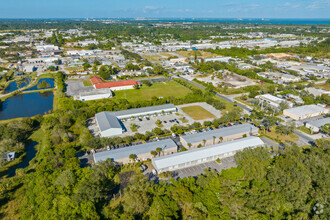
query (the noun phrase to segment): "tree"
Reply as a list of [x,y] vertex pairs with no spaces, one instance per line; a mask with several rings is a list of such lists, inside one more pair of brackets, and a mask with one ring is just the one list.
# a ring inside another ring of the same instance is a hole
[[84,63],[83,66],[83,67],[85,71],[92,66],[88,63]]
[[150,153],[154,158],[157,154],[157,152],[155,151],[151,151]]
[[190,143],[187,144],[190,149],[192,145],[191,143]]
[[160,157],[160,153],[162,152],[162,149],[158,147],[157,149],[156,147],[156,151]]
[[206,141],[207,140],[203,139],[203,144],[205,148]]
[[215,143],[216,136],[213,136],[213,146]]
[[223,137],[219,137],[219,141],[222,142],[223,141]]
[[134,154],[130,154],[129,157],[130,160],[134,162],[135,162],[135,161],[137,158],[138,157]]

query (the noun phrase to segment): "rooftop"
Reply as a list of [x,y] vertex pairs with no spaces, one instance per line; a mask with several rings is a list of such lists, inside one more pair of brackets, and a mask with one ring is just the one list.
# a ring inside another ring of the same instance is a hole
[[310,124],[314,126],[319,128],[324,125],[326,124],[330,124],[330,117],[326,117],[328,118],[324,118],[316,120],[309,121],[308,124]]
[[100,130],[101,132],[112,128],[122,128],[122,127],[118,119],[114,116],[109,113],[111,112],[104,112],[106,111],[98,113],[95,116],[97,122]]
[[126,80],[124,81],[108,82],[104,83],[100,83],[94,84],[94,85],[96,89],[107,88],[117,87],[126,86],[137,85],[140,83],[134,80]]
[[155,151],[158,147],[162,149],[177,148],[177,146],[175,142],[171,139],[166,139],[164,140],[157,141],[155,142],[151,142],[134,146],[121,148],[113,150],[96,153],[94,155],[94,159],[95,163],[100,162],[98,161],[103,161],[109,158],[115,160],[127,158],[132,154],[138,155],[143,154],[150,153],[151,151]]
[[112,112],[108,112],[117,117],[123,116],[126,116],[146,113],[147,112],[160,111],[168,109],[176,108],[175,105],[171,104],[166,104],[162,105],[153,106],[138,108],[125,110],[121,111]]
[[222,143],[206,147],[199,148],[169,155],[152,159],[153,163],[157,169],[162,169],[171,166],[173,166],[205,158],[222,154],[244,149],[248,147],[254,147],[264,145],[264,142],[258,137],[251,136],[249,137],[240,139],[224,143]]
[[326,109],[320,106],[316,105],[312,104],[314,105],[306,105],[293,108],[283,110],[290,113],[296,115],[300,116],[317,112],[323,111],[327,110]]
[[287,100],[282,99],[272,95],[268,94],[263,94],[265,95],[260,95],[256,97],[260,97],[266,99],[270,101],[275,102],[279,104],[284,101],[284,102]]
[[181,136],[187,143],[191,143],[202,142],[204,139],[207,140],[213,139],[213,136],[217,137],[216,138],[229,136],[237,134],[255,131],[258,131],[258,128],[250,124],[240,124],[242,125],[237,125],[229,127],[222,128],[205,132]]

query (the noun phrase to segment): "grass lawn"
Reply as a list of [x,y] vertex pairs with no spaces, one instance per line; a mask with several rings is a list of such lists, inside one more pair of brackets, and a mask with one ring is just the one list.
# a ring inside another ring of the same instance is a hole
[[90,79],[83,79],[82,81],[84,86],[93,86],[93,84],[92,84]]
[[296,129],[302,132],[307,134],[312,135],[311,131],[309,130],[311,129],[306,128],[308,127],[302,126],[300,127],[299,127]]
[[215,116],[202,107],[198,105],[193,105],[195,106],[182,107],[181,110],[185,112],[188,115],[195,120],[202,120],[206,119],[215,118]]
[[330,84],[326,83],[320,83],[322,84],[317,84],[314,86],[320,89],[327,90],[325,91],[330,91]]
[[[267,131],[265,135],[269,137],[274,140],[275,140],[276,138],[277,142],[281,142],[285,143],[286,141],[290,141],[294,142],[299,140],[299,138],[296,134],[292,133],[288,135],[285,135],[278,133],[275,132],[275,127],[273,127],[270,132]],[[262,132],[261,130],[260,132]]]
[[139,89],[133,89],[127,90],[115,91],[115,94],[114,99],[127,99],[128,101],[132,101],[149,100],[154,96],[158,98],[159,97],[167,97],[171,96],[176,97],[182,97],[190,93],[190,90],[185,87],[174,81],[166,81],[168,82],[162,82],[154,83],[150,86],[151,87],[143,86]]

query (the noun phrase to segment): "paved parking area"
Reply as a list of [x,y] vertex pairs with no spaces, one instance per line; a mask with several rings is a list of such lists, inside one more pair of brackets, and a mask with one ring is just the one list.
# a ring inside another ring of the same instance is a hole
[[272,147],[270,146],[277,147],[280,145],[276,142],[275,142],[272,140],[266,137],[261,137],[261,140],[265,143],[268,148]]
[[[135,124],[138,126],[137,131],[139,133],[145,133],[146,131],[150,131],[155,128],[157,127],[156,122],[157,120],[161,120],[162,122],[163,127],[160,127],[162,130],[167,129],[169,130],[174,124],[179,124],[177,125],[186,124],[179,120],[183,116],[179,116],[174,113],[171,114],[160,115],[147,117],[129,119],[125,121],[123,119],[122,122],[124,125],[127,131],[121,136],[128,136],[133,135],[137,132],[133,132],[130,127],[130,124]],[[170,120],[175,120],[174,122],[170,122]]]
[[234,156],[230,157],[229,157],[221,159],[221,164],[220,164],[215,161],[208,162],[194,166],[189,167],[177,170],[172,172],[174,178],[178,178],[193,177],[204,173],[205,168],[208,169],[213,169],[219,172],[222,170],[231,168],[232,167],[236,167],[237,165],[234,159]]
[[94,90],[93,86],[84,86],[82,81],[80,80],[69,80],[67,81],[66,82],[66,95],[69,96],[76,96],[83,92],[87,92],[93,90]]

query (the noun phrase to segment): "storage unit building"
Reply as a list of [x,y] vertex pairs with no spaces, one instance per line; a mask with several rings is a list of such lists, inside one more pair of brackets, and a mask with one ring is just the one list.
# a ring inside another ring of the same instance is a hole
[[124,129],[117,117],[116,117],[112,115],[108,112],[100,112],[95,115],[96,122],[100,131],[102,137],[107,137],[111,136],[120,135],[122,134]]
[[312,104],[314,105],[307,105],[283,110],[283,115],[291,118],[295,120],[301,120],[318,116],[329,113],[329,109],[325,108],[321,106],[316,105]]
[[[210,131],[192,134],[188,135],[184,135],[180,137],[180,141],[184,147],[188,149],[191,148],[197,148],[198,145],[207,146],[221,142],[225,142],[240,138],[241,138],[246,135],[246,136],[257,135],[258,133],[258,128],[251,124],[240,124],[242,125],[237,125],[229,127],[222,128]],[[190,143],[192,145],[189,147]]]
[[130,155],[133,154],[137,156],[136,160],[141,161],[146,160],[151,158],[153,156],[149,153],[152,151],[156,151],[157,148],[161,148],[162,150],[160,154],[161,156],[164,155],[168,155],[177,152],[177,146],[175,142],[171,139],[167,139],[163,140],[137,145],[129,147],[125,147],[117,149],[100,152],[93,154],[95,163],[97,163],[100,161],[104,161],[108,159],[108,158],[119,163],[127,163],[131,162],[129,158]]
[[256,137],[248,137],[245,138],[228,142],[200,148],[186,151],[166,156],[152,159],[152,163],[158,173],[180,169],[215,160],[218,158],[223,158],[227,157],[232,156],[237,152],[245,149],[246,148],[252,148],[260,146],[264,146],[264,142],[260,138]]

